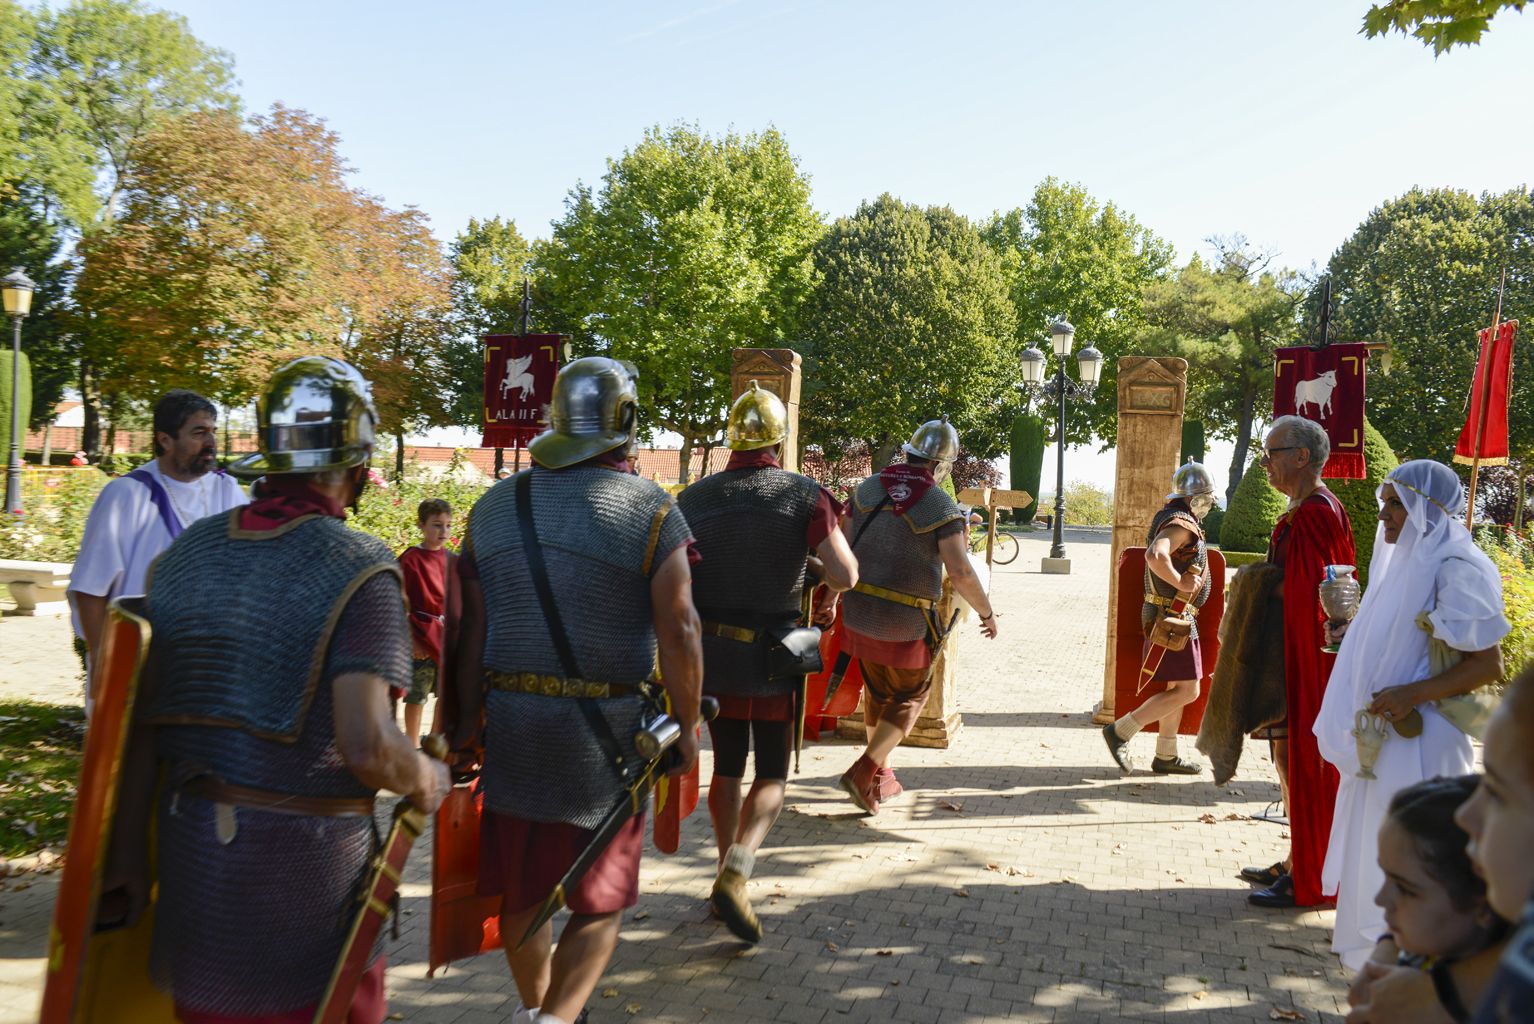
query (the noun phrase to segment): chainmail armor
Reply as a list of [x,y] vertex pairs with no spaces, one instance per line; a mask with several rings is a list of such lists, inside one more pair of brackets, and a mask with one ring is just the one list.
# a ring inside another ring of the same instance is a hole
[[[938,487],[932,487],[902,516],[896,516],[888,503],[874,516],[873,512],[886,493],[878,475],[866,479],[854,492],[851,526],[853,538],[863,531],[854,551],[858,561],[861,581],[937,602],[941,595],[943,568],[936,531],[944,524],[964,518],[955,501]],[[844,621],[849,628],[871,639],[893,642],[907,642],[927,636],[926,618],[920,609],[850,590],[843,598]],[[862,526],[872,514],[873,518],[865,531]]]
[[[1146,546],[1147,550],[1163,530],[1172,525],[1180,526],[1195,534],[1196,541],[1172,552],[1173,567],[1181,573],[1194,566],[1198,566],[1203,578],[1202,586],[1191,602],[1194,608],[1200,608],[1208,600],[1212,584],[1208,569],[1207,551],[1203,529],[1196,517],[1179,500],[1168,503],[1154,516],[1147,534]],[[1151,572],[1148,566],[1144,571],[1144,594],[1170,598],[1177,596],[1176,588]],[[1157,606],[1145,601],[1141,610],[1142,627],[1148,634],[1157,617]],[[1199,637],[1196,616],[1193,621],[1191,637]]]
[[[819,487],[812,479],[777,468],[763,467],[716,473],[685,489],[677,501],[696,537],[701,561],[693,570],[693,598],[702,619],[748,628],[794,624],[799,620],[806,570],[806,532],[818,504]],[[763,697],[793,692],[796,679],[768,677],[767,653],[771,642],[762,640],[752,644],[705,634],[702,640],[705,666],[704,691],[710,695]]]
[[[334,737],[333,679],[349,672],[368,672],[395,686],[408,680],[411,644],[398,578],[390,571],[369,576],[346,603],[325,651],[317,687],[295,743],[258,738],[244,729],[203,725],[163,725],[156,730],[158,753],[172,763],[159,814],[158,857],[160,888],[152,952],[152,976],[183,1005],[204,1013],[243,1016],[290,1013],[319,1001],[346,937],[373,849],[374,829],[370,818],[314,817],[235,807],[235,837],[225,845],[216,834],[214,804],[179,790],[179,782],[208,773],[240,785],[309,796],[366,798],[375,792],[353,776],[339,756]],[[155,599],[155,655],[158,659],[163,637],[176,633],[163,622],[173,589],[209,587],[216,572],[207,567],[201,578],[157,573],[150,590]],[[273,627],[248,624],[247,643],[270,643],[278,639]],[[281,550],[274,539],[244,545],[267,553],[268,563]],[[279,579],[295,572],[292,566],[268,568]],[[305,684],[296,671],[285,681],[290,688]]]
[[[652,675],[656,654],[650,593],[651,577],[668,555],[691,538],[687,522],[669,495],[652,483],[603,467],[579,466],[564,470],[530,469],[533,515],[552,591],[583,679],[611,683],[635,683]],[[574,699],[491,690],[486,697],[486,756],[482,775],[487,806],[496,812],[534,821],[565,822],[593,829],[615,802],[623,783]],[[467,540],[483,590],[487,628],[483,667],[491,671],[565,676],[530,577],[517,518],[514,477],[494,485],[473,507]],[[637,698],[623,697],[595,701],[614,732],[627,763],[638,759],[631,743],[643,709]]]

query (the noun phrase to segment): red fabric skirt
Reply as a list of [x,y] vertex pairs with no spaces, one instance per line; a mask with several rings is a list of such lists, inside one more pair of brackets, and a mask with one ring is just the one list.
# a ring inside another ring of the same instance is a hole
[[[347,1017],[347,1024],[381,1024],[387,1012],[385,985],[386,957],[380,956],[361,978]],[[184,1024],[312,1024],[318,1004],[285,1013],[259,1016],[234,1016],[200,1012],[187,1009],[178,1004],[175,1008],[176,1018]]]
[[[503,914],[519,913],[541,905],[591,841],[594,832],[565,823],[533,822],[485,809],[481,824],[481,855],[477,894],[503,897]],[[644,814],[638,814],[627,822],[572,891],[566,892],[566,905],[571,912],[584,915],[601,915],[623,910],[637,905],[639,866],[644,843]]]
[[794,715],[793,694],[784,694],[770,697],[750,697],[715,695],[719,703],[719,718],[745,721],[792,722]]
[[[1151,681],[1167,683],[1188,680],[1202,680],[1205,674],[1199,641],[1196,637],[1190,637],[1188,642],[1181,651],[1166,650]],[[1153,645],[1147,637],[1142,646],[1142,662],[1149,654]]]

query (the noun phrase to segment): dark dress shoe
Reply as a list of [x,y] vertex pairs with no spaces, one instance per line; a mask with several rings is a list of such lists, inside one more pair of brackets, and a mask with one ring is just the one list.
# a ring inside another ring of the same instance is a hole
[[1117,764],[1122,774],[1126,776],[1132,773],[1133,767],[1127,748],[1127,741],[1119,737],[1112,722],[1103,727],[1102,733],[1110,753]]
[[1270,886],[1251,892],[1248,898],[1252,905],[1269,908],[1291,908],[1295,906],[1294,886],[1292,876],[1286,873]]
[[1159,757],[1154,758],[1151,764],[1152,772],[1158,774],[1181,775],[1200,775],[1203,769],[1201,765],[1176,756],[1167,758]]
[[1282,861],[1265,868],[1257,867],[1243,867],[1239,873],[1240,877],[1248,882],[1266,887],[1274,884],[1286,873]]

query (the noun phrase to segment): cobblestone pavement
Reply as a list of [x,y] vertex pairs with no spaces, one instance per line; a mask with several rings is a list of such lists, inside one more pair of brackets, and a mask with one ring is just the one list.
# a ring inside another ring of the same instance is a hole
[[[1024,538],[1020,558],[995,576],[1002,637],[988,644],[969,625],[961,642],[958,701],[964,724],[949,750],[901,750],[895,760],[907,793],[872,820],[859,818],[836,782],[858,751],[841,741],[810,746],[749,888],[768,934],[755,949],[737,944],[705,908],[716,860],[705,807],[686,822],[679,854],[645,858],[640,906],[627,917],[618,954],[591,1006],[593,1022],[777,1021],[816,1024],[879,1020],[930,1022],[1339,1020],[1344,1008],[1345,980],[1327,948],[1331,913],[1252,909],[1236,869],[1279,859],[1286,835],[1279,826],[1250,819],[1278,796],[1267,753],[1249,747],[1236,780],[1222,790],[1199,778],[1119,777],[1088,717],[1100,695],[1108,553],[1105,535],[1067,537],[1075,572],[1067,577],[1038,574],[1045,535]],[[517,999],[502,958],[488,954],[424,978],[429,864],[418,852],[406,877],[402,939],[389,945],[391,1013],[425,1024],[487,1024],[507,1018]],[[52,895],[52,876],[29,875],[0,892],[0,1022],[32,1018]],[[19,679],[11,638],[18,633],[29,651],[67,643],[66,626],[0,623],[0,692],[73,693],[68,658],[40,655]],[[1147,763],[1153,739],[1139,737],[1134,751]]]

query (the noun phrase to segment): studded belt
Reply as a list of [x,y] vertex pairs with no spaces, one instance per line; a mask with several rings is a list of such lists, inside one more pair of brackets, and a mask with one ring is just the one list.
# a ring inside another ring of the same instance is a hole
[[746,644],[754,644],[761,635],[761,631],[719,622],[704,620],[701,624],[701,630],[703,634],[732,640]]
[[639,692],[638,684],[626,683],[607,683],[532,673],[507,673],[486,669],[484,676],[487,683],[491,688],[501,691],[555,697],[598,699],[632,695]]
[[860,581],[852,589],[856,592],[881,599],[920,609],[934,609],[938,603],[932,600]]
[[1170,609],[1175,602],[1180,599],[1177,597],[1167,597],[1157,594],[1146,594],[1143,599],[1145,604],[1150,604],[1157,607]]

